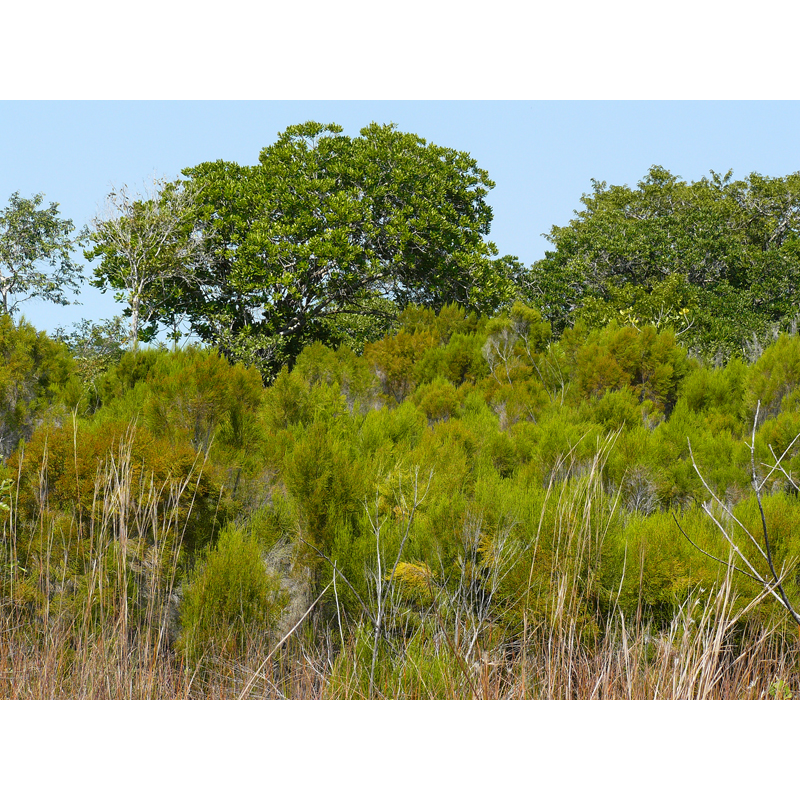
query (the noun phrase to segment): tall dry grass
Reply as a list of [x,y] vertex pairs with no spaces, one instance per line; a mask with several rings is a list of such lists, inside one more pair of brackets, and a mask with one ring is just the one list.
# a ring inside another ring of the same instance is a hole
[[[556,541],[545,614],[532,623],[525,616],[521,635],[513,643],[492,637],[493,615],[461,589],[441,593],[424,620],[425,640],[407,642],[397,638],[394,651],[381,654],[381,667],[375,670],[374,634],[365,618],[327,621],[312,611],[279,642],[269,631],[251,631],[245,647],[233,656],[210,656],[190,666],[173,645],[182,529],[186,522],[177,509],[194,491],[193,478],[157,484],[132,468],[129,441],[98,467],[94,507],[85,528],[90,568],[82,588],[70,592],[44,568],[41,589],[45,604],[34,609],[15,598],[14,578],[0,608],[0,699],[407,699],[782,699],[800,682],[797,638],[777,624],[753,623],[747,614],[762,598],[744,606],[736,602],[730,570],[712,591],[691,593],[666,629],[655,630],[642,617],[628,619],[617,609],[588,636],[580,597],[593,573],[585,570],[599,551],[612,511],[600,483],[603,452],[574,479],[552,485],[547,502],[554,504]],[[21,524],[12,506],[2,531],[7,563],[14,565]],[[52,517],[40,509],[41,541],[54,542],[59,535]],[[498,582],[520,550],[501,548],[495,564]],[[387,628],[395,611],[387,607]],[[49,553],[43,553],[42,564],[50,564]]]

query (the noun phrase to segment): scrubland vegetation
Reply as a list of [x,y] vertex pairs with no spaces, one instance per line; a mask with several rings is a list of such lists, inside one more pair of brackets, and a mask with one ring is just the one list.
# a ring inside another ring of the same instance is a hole
[[[494,184],[472,157],[375,123],[351,139],[337,126],[310,122],[288,128],[250,167],[216,160],[188,168],[177,181],[156,180],[143,196],[122,187],[109,194],[106,212],[77,234],[55,205],[13,195],[0,223],[0,697],[491,698],[791,698],[800,688],[800,501],[800,337],[800,174],[732,181],[730,173],[688,183],[655,165],[635,189],[595,182],[574,220],[546,236],[554,249],[528,268],[488,240],[493,213],[485,199]],[[78,288],[81,268],[69,255],[78,244],[95,264],[93,283],[126,303],[126,319],[82,323],[48,337],[14,315],[28,298],[67,303],[65,290]],[[172,345],[141,347],[162,334]]]
[[[313,343],[266,388],[257,369],[230,363],[211,348],[93,350],[55,340],[0,315],[2,406],[0,697],[151,698],[790,698],[798,685],[798,628],[773,592],[750,577],[721,531],[768,580],[749,446],[753,442],[772,556],[790,604],[800,599],[800,509],[795,482],[800,462],[800,337],[782,334],[751,364],[735,358],[718,368],[689,357],[671,329],[575,326],[555,340],[537,310],[518,304],[506,313],[483,318],[450,304],[437,313],[410,305],[393,332],[355,352]],[[788,446],[779,470],[769,468]],[[733,517],[755,534],[749,540]]]

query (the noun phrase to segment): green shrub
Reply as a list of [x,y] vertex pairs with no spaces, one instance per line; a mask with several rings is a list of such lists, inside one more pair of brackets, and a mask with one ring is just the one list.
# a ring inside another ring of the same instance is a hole
[[651,325],[640,330],[630,327],[619,327],[613,323],[599,331],[593,331],[583,338],[583,331],[577,329],[564,337],[569,349],[573,377],[580,393],[587,398],[604,396],[605,391],[630,387],[639,402],[650,401],[655,409],[669,415],[676,401],[680,383],[691,368],[685,350],[677,342],[674,334],[668,329],[659,333]]
[[16,326],[9,315],[0,314],[0,413],[0,460],[9,456],[21,440],[29,438],[36,426],[60,400],[65,400],[72,406],[79,402],[82,394],[79,381],[75,376],[75,365],[65,345],[39,332],[22,318]]
[[800,401],[800,337],[781,334],[777,341],[765,350],[756,363],[751,367],[747,377],[745,392],[745,400],[748,419],[752,422],[757,403],[761,404],[761,419],[776,415],[782,410],[796,410]]
[[[715,432],[727,427],[736,435],[741,435],[748,422],[744,403],[745,385],[748,375],[748,368],[739,358],[734,358],[722,369],[715,369],[704,367],[696,369],[687,376],[680,389],[680,398],[684,400],[689,410],[698,414],[702,414],[708,424]],[[752,418],[748,421],[752,424]]]
[[488,365],[481,351],[482,341],[480,335],[474,334],[455,333],[445,345],[426,350],[414,366],[414,376],[417,383],[422,384],[433,381],[438,377],[443,377],[454,385],[459,386],[465,383],[475,383],[489,374]]
[[[222,518],[226,512],[219,476],[212,466],[204,463],[188,445],[158,439],[144,428],[115,421],[98,424],[70,419],[63,426],[42,425],[35,433],[23,452],[14,453],[7,464],[14,473],[19,472],[19,515],[22,531],[36,531],[36,522],[42,513],[63,514],[74,521],[79,537],[86,537],[95,528],[108,537],[118,534],[113,528],[102,523],[110,513],[121,514],[121,522],[152,542],[156,532],[168,528],[189,550],[206,544],[214,534],[215,519]],[[175,504],[172,489],[177,485],[185,486]],[[125,492],[118,496],[121,485]]]
[[346,400],[351,412],[357,404],[363,410],[374,402],[377,391],[377,378],[364,358],[358,356],[349,348],[342,346],[335,350],[326,346],[320,342],[315,342],[305,348],[298,357],[293,373],[307,381],[312,388],[319,383],[328,386],[337,386]]
[[307,426],[315,420],[330,418],[348,413],[345,399],[341,394],[336,383],[317,382],[313,385],[298,372],[290,372],[284,366],[273,383],[264,393],[264,417],[268,428],[274,431],[295,426]]
[[160,359],[147,378],[148,395],[143,409],[145,418],[153,433],[173,441],[190,443],[195,450],[208,451],[212,443],[239,452],[252,449],[257,444],[259,429],[256,415],[262,399],[262,387],[260,375],[255,368],[246,368],[239,364],[232,365],[215,351],[192,347]]
[[[658,625],[668,625],[691,587],[700,582],[697,575],[692,578],[691,563],[697,561],[668,512],[657,512],[648,516],[632,514],[627,517],[624,527],[619,533],[608,538],[604,550],[600,578],[603,589],[600,595],[604,612],[614,614],[620,609],[628,620],[640,615]],[[695,532],[691,517],[681,523]],[[711,574],[717,572],[712,563]]]
[[418,388],[411,398],[411,402],[415,403],[426,416],[431,423],[443,420],[447,420],[456,415],[459,407],[459,398],[456,388],[444,378],[437,378],[430,382]]
[[380,382],[381,390],[385,399],[396,404],[400,403],[415,389],[414,366],[426,350],[437,346],[436,334],[427,330],[416,333],[410,333],[401,329],[397,334],[366,346],[364,352],[365,357],[371,365]]
[[398,326],[409,334],[431,333],[438,345],[445,346],[457,335],[467,335],[475,333],[481,330],[485,322],[472,311],[468,316],[463,308],[454,303],[450,303],[441,307],[437,313],[431,309],[419,306],[408,305],[398,317]]
[[[367,490],[365,467],[352,448],[352,442],[323,422],[315,422],[306,430],[284,462],[283,478],[289,493],[297,508],[302,536],[326,555],[330,553],[337,524],[361,513]],[[316,557],[312,556],[312,561],[316,563]]]
[[635,427],[642,424],[643,415],[647,417],[648,406],[640,407],[634,392],[629,385],[624,387],[607,391],[600,397],[594,400],[591,405],[594,418],[607,431],[616,431],[623,427]]
[[209,549],[205,558],[197,564],[193,576],[184,589],[180,610],[181,633],[178,645],[190,664],[194,664],[204,657],[234,657],[242,654],[253,640],[262,644],[288,601],[280,587],[280,580],[268,573],[258,541],[235,526],[228,526],[221,533],[216,545]]
[[427,416],[411,402],[407,401],[393,409],[385,408],[369,411],[364,417],[359,429],[359,442],[361,451],[366,454],[374,454],[386,444],[398,455],[408,451],[417,445],[427,427]]

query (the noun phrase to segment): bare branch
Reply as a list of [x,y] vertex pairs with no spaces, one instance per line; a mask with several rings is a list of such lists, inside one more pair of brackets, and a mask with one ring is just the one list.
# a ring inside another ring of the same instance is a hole
[[[760,480],[756,470],[755,455],[755,436],[758,425],[761,404],[759,399],[755,412],[750,442],[748,446],[751,456],[751,481],[760,515],[764,549],[737,516],[722,503],[706,482],[697,465],[689,441],[689,451],[693,467],[707,491],[754,545],[766,563],[771,580],[767,578],[753,566],[734,541],[731,535],[714,515],[706,502],[701,505],[704,511],[714,523],[724,538],[741,561],[750,570],[750,574],[730,563],[727,566],[755,581],[765,588],[761,597],[771,594],[783,607],[800,627],[800,617],[791,604],[782,585],[787,573],[786,566],[782,567],[784,574],[778,575],[773,559],[771,543],[762,500],[762,491],[767,479],[777,470],[786,475],[794,487],[794,482],[787,474],[781,463],[800,436],[795,437],[779,458],[775,458],[775,454],[770,446],[770,451],[775,459],[775,464],[769,468],[769,472],[765,478]],[[673,518],[682,534],[692,545],[709,558],[722,564],[726,563],[702,549],[687,535],[673,513]]]

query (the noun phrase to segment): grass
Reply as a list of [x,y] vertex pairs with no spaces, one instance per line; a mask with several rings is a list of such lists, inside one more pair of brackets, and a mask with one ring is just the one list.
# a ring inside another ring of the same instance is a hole
[[[667,631],[653,634],[646,625],[619,618],[604,631],[596,644],[586,645],[566,617],[559,631],[531,631],[518,653],[481,651],[469,662],[460,657],[444,634],[439,638],[440,669],[432,669],[430,658],[421,664],[410,652],[376,682],[375,697],[393,699],[782,699],[800,679],[796,642],[773,630],[746,626],[734,637],[735,616],[727,616],[731,597],[725,584],[695,620],[696,600],[689,602]],[[80,636],[56,618],[46,633],[35,634],[26,622],[6,613],[0,632],[0,699],[367,699],[363,674],[370,664],[361,662],[353,639],[337,650],[338,630],[309,628],[291,639],[265,663],[264,656],[272,644],[267,637],[254,637],[236,658],[210,657],[192,671],[177,653],[160,647],[147,630],[124,631],[124,625],[103,626],[91,635]]]
[[[404,608],[396,593],[384,599],[385,632],[379,658],[374,655],[375,632],[368,617],[329,619],[312,607],[279,641],[274,631],[249,627],[235,648],[217,647],[189,662],[176,644],[175,609],[181,572],[181,502],[191,501],[192,479],[156,485],[133,470],[126,444],[98,468],[95,506],[82,535],[39,508],[39,556],[26,559],[28,574],[14,572],[21,540],[13,508],[3,524],[5,564],[13,569],[0,609],[0,699],[700,699],[788,699],[800,682],[800,664],[795,630],[751,612],[764,597],[757,597],[747,605],[737,602],[730,569],[711,590],[692,590],[668,625],[656,629],[639,613],[629,620],[619,608],[612,609],[601,626],[588,624],[578,589],[578,566],[598,552],[612,509],[604,508],[600,491],[600,456],[571,486],[547,493],[557,522],[555,550],[572,556],[553,560],[548,584],[551,588],[535,620],[524,613],[518,636],[497,633],[495,617],[478,604],[464,585],[436,593],[413,630],[402,633]],[[81,556],[90,567],[79,586],[67,577],[70,535],[81,540]],[[520,553],[511,546],[493,562],[498,582]],[[54,580],[52,566],[59,539],[65,554],[62,579]],[[39,576],[29,574],[36,562],[42,566]]]

